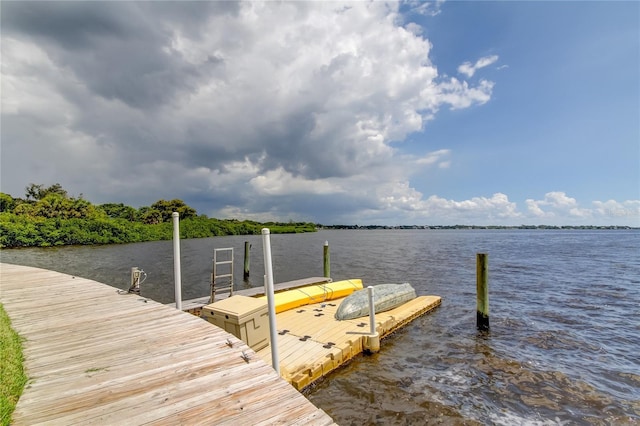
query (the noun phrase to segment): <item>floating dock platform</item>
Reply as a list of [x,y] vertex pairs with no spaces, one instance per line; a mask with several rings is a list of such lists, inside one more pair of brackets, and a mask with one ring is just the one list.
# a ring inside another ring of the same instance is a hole
[[[317,277],[284,284],[277,285],[279,291],[275,293],[277,338],[281,377],[301,391],[365,351],[377,352],[381,339],[418,317],[434,309],[441,304],[440,296],[420,296],[388,311],[375,313],[377,335],[372,337],[369,316],[348,320],[336,320],[335,314],[345,297],[363,288],[362,280],[356,279],[303,286],[299,284],[315,281]],[[198,308],[199,315],[212,323],[233,333],[250,345],[267,364],[272,364],[267,302],[263,296],[264,288],[258,288],[250,293],[239,291],[232,297],[218,300],[214,303]]]
[[277,375],[274,370],[241,340],[195,316],[133,294],[121,294],[116,288],[90,280],[42,269],[0,263],[0,300],[9,316],[13,327],[23,338],[24,368],[29,379],[12,417],[12,425],[55,424],[65,425],[82,424],[135,425],[139,424],[294,425],[333,425],[333,420]]
[[[276,314],[276,319],[278,332],[277,336],[281,376],[300,391],[327,375],[356,356],[370,348],[369,317],[338,321],[334,317],[342,298],[330,301],[308,305]],[[383,338],[414,319],[434,309],[441,304],[441,298],[437,296],[420,296],[394,309],[375,314],[376,328],[379,338]],[[271,366],[271,347],[267,346],[256,353]]]

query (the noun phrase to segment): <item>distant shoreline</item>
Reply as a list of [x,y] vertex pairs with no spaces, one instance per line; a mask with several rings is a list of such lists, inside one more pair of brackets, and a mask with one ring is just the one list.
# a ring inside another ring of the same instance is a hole
[[356,230],[387,229],[395,230],[400,229],[448,230],[539,230],[640,230],[640,227],[636,227],[620,225],[600,225],[602,226],[590,225],[573,226],[533,225],[504,226],[496,225],[399,225],[395,226],[377,225],[321,225],[317,229],[352,229]]

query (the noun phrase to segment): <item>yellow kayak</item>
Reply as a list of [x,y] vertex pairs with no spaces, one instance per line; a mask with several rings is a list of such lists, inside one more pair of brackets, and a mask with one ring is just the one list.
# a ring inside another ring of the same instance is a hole
[[[306,305],[346,297],[355,291],[363,288],[362,279],[351,279],[341,281],[302,287],[281,292],[274,294],[276,308],[275,309],[276,313],[282,312]],[[260,299],[266,299],[266,296],[261,296]]]

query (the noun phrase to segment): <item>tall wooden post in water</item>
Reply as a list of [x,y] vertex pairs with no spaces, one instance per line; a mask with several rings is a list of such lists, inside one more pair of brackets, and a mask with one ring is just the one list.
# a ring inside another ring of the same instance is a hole
[[245,280],[249,277],[250,273],[250,250],[251,246],[249,242],[245,240],[244,251],[244,268],[243,277]]
[[478,330],[485,331],[489,331],[489,307],[488,284],[488,254],[484,253],[477,253],[477,326]]
[[329,245],[328,241],[325,241],[324,245],[323,254],[324,276],[324,277],[329,278],[330,276],[330,258]]

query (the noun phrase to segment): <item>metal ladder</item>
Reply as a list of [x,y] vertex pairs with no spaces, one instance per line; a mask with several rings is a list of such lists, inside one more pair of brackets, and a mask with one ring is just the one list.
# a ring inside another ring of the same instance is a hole
[[[219,249],[214,249],[213,264],[213,272],[211,276],[211,293],[209,303],[214,303],[216,294],[228,291],[229,293],[229,297],[233,295],[233,275],[234,255],[233,248],[221,248]],[[222,266],[223,270],[221,274],[219,267]],[[225,259],[220,261],[219,258]]]

